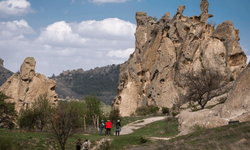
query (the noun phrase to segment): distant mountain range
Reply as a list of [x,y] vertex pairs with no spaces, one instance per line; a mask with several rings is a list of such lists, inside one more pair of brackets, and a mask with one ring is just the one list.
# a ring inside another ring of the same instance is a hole
[[107,65],[109,66],[101,67],[97,67],[93,69],[85,71],[81,69],[64,71],[59,75],[57,76],[53,75],[53,76],[48,78],[55,80],[56,82],[56,92],[58,95],[59,99],[65,99],[66,97],[79,99],[83,99],[83,97],[92,93],[96,93],[97,96],[102,99],[103,102],[107,104],[111,104],[112,101],[117,94],[117,90],[119,77],[119,73],[120,65]]
[[[60,75],[56,76],[54,75],[48,78],[55,80],[56,82],[56,92],[58,95],[59,99],[66,99],[67,96],[71,99],[75,98],[76,99],[80,99],[80,100],[84,98],[84,96],[94,93],[106,104],[111,104],[113,99],[117,94],[117,90],[119,77],[119,73],[120,65],[109,65],[107,66],[101,67],[97,67],[93,69],[85,71],[83,69],[71,70],[63,71]],[[9,71],[8,69],[4,68],[2,63],[2,65],[0,65],[0,86],[1,86],[6,82],[9,77],[13,75],[13,72]]]

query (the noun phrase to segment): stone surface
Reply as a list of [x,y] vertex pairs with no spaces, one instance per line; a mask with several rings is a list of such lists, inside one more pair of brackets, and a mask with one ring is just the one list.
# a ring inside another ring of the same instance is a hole
[[[211,128],[220,126],[227,125],[229,121],[237,121],[241,122],[250,121],[250,82],[249,78],[250,72],[250,64],[248,64],[248,65],[240,74],[237,79],[234,83],[230,92],[220,96],[213,98],[215,99],[210,101],[213,102],[217,99],[228,97],[225,103],[223,104],[218,105],[211,109],[205,109],[200,111],[194,112],[187,111],[182,111],[179,116],[179,130],[181,131],[179,135],[184,135],[189,133],[192,132],[192,128],[196,125],[203,126],[207,128]],[[214,102],[213,105],[215,104]]]
[[206,0],[202,0],[200,4],[201,13],[200,16],[194,16],[188,17],[183,15],[185,6],[181,5],[177,8],[177,12],[172,19],[169,13],[165,13],[156,23],[150,15],[148,18],[146,12],[137,12],[135,17],[137,22],[137,26],[135,36],[135,51],[131,54],[129,59],[125,63],[121,65],[119,77],[118,93],[112,104],[113,108],[119,108],[122,116],[128,116],[134,113],[137,107],[155,105],[161,107],[165,107],[172,108],[174,104],[183,101],[181,97],[186,94],[187,90],[183,78],[186,73],[199,71],[210,68],[222,74],[226,81],[233,77],[235,80],[240,73],[246,66],[246,62],[247,58],[239,43],[239,30],[234,29],[233,23],[229,20],[220,24],[215,30],[213,25],[207,23],[207,18],[214,16],[208,13],[209,4]]
[[48,99],[55,105],[57,102],[58,97],[55,91],[56,86],[56,82],[53,80],[46,78],[45,75],[39,73],[35,73],[35,66],[36,62],[34,58],[32,57],[27,57],[22,64],[20,70],[22,72],[13,74],[0,88],[0,91],[4,92],[9,98],[10,99],[6,99],[6,101],[15,102],[15,108],[18,113],[21,109],[24,109],[31,108],[34,101],[36,99],[42,94],[46,94]]
[[250,82],[249,78],[250,74],[250,64],[248,64],[247,68],[243,71],[235,82],[229,97],[221,111],[221,117],[225,118],[232,119],[239,116],[250,112]]

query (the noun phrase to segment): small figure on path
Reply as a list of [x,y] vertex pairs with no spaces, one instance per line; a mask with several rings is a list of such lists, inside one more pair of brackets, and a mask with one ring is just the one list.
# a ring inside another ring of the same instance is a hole
[[121,130],[121,127],[120,120],[118,120],[116,124],[116,137],[118,134],[118,137]]
[[80,150],[82,145],[82,144],[80,137],[76,143],[76,150]]
[[111,123],[109,119],[108,122],[106,124],[106,135],[110,136],[111,134],[112,123]]
[[100,134],[101,136],[104,128],[105,128],[105,124],[104,124],[103,120],[101,120],[100,127]]
[[83,144],[83,150],[88,150],[89,148],[89,144],[87,138]]

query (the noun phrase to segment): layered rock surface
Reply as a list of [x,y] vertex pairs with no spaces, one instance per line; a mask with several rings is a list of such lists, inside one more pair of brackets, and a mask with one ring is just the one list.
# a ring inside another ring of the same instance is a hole
[[127,116],[135,112],[137,107],[155,105],[161,107],[165,107],[172,108],[174,104],[182,100],[180,95],[185,95],[187,89],[183,80],[185,74],[191,72],[199,71],[210,68],[221,73],[227,79],[233,78],[236,79],[241,71],[246,67],[246,62],[247,58],[245,54],[242,50],[239,41],[239,31],[234,28],[233,23],[229,20],[218,25],[215,30],[213,25],[207,23],[208,18],[214,16],[208,13],[208,9],[209,5],[207,0],[202,0],[200,4],[201,13],[200,16],[193,16],[189,17],[182,15],[186,6],[179,6],[175,15],[172,19],[169,13],[164,14],[162,18],[155,22],[151,16],[147,17],[146,12],[137,12],[136,15],[137,26],[135,36],[135,51],[130,56],[129,60],[122,64],[120,68],[118,94],[111,105],[115,108],[119,108],[122,116]]
[[9,98],[10,99],[6,99],[6,101],[15,102],[15,108],[18,113],[21,109],[24,109],[31,108],[34,101],[36,99],[41,95],[46,94],[48,99],[55,105],[57,102],[58,97],[56,93],[55,92],[56,83],[54,80],[48,79],[44,75],[39,73],[35,73],[35,68],[36,62],[34,58],[32,57],[27,57],[22,64],[20,68],[20,73],[16,73],[11,76],[0,88],[0,91],[4,92]]

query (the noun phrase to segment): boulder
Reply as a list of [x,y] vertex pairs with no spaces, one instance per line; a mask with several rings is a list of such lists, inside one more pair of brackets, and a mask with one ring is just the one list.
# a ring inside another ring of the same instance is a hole
[[6,99],[6,101],[13,102],[15,102],[15,108],[18,113],[21,109],[26,109],[31,108],[34,101],[41,95],[46,94],[47,98],[48,98],[54,106],[55,104],[56,106],[58,97],[56,93],[55,94],[56,82],[53,80],[49,79],[45,77],[45,75],[39,73],[35,73],[35,68],[36,62],[34,58],[32,57],[27,57],[22,64],[20,70],[20,74],[19,72],[15,73],[0,87],[0,91],[4,92],[9,98],[10,99]]

